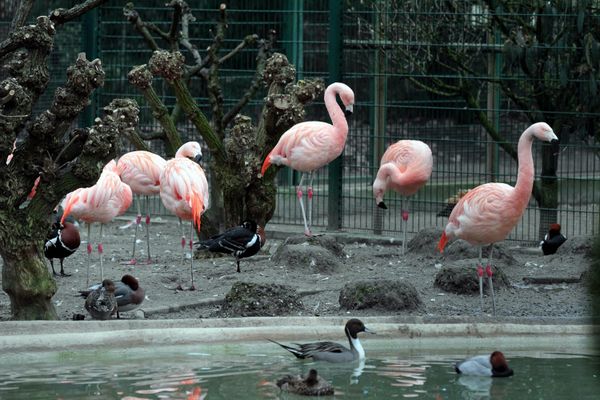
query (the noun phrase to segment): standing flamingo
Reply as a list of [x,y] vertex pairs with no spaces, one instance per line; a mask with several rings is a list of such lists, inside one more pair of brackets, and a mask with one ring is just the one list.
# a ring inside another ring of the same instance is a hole
[[477,267],[479,282],[481,309],[483,312],[483,283],[482,246],[491,244],[486,271],[492,299],[493,312],[495,316],[495,303],[492,279],[492,270],[491,265],[493,244],[505,239],[524,213],[530,198],[534,180],[534,169],[532,153],[533,138],[552,143],[558,152],[558,139],[550,126],[542,121],[532,125],[523,132],[518,143],[518,170],[517,181],[514,187],[504,183],[487,183],[476,187],[465,194],[454,207],[438,245],[438,250],[442,252],[449,239],[460,238],[479,248],[479,259]]
[[117,172],[115,160],[111,160],[104,168],[97,182],[94,186],[86,188],[80,188],[68,194],[63,201],[62,206],[64,210],[61,220],[61,225],[64,225],[65,218],[70,215],[87,223],[87,231],[88,243],[87,247],[88,261],[86,283],[89,287],[89,280],[90,258],[92,252],[91,239],[91,224],[95,222],[100,222],[100,238],[97,248],[100,255],[100,264],[101,280],[103,280],[103,246],[102,242],[103,232],[103,226],[117,216],[123,214],[129,207],[132,201],[132,192],[129,186],[122,182]]
[[[402,140],[390,145],[383,155],[380,163],[380,167],[373,185],[373,191],[377,206],[383,209],[388,209],[383,200],[383,196],[388,189],[394,190],[402,196],[406,197],[414,195],[429,179],[432,171],[433,161],[431,150],[427,144],[417,140]],[[404,206],[404,197],[402,203],[403,234],[402,249],[402,256],[405,252],[406,232],[409,213]]]
[[[325,104],[333,124],[317,121],[307,121],[295,125],[283,134],[278,142],[265,159],[260,172],[263,176],[271,164],[278,165],[284,165],[301,172],[301,178],[296,190],[304,222],[304,232],[306,236],[311,236],[312,217],[313,179],[314,171],[328,164],[343,153],[348,131],[346,117],[352,113],[354,101],[354,94],[351,88],[342,83],[337,82],[329,85],[325,91],[324,98]],[[306,171],[310,176],[307,188],[308,206],[309,217],[307,222],[303,201],[302,183]],[[345,107],[345,116],[336,100],[336,95],[339,95]]]
[[150,215],[149,210],[149,195],[158,195],[160,191],[160,176],[166,164],[166,160],[156,154],[146,151],[133,151],[127,153],[120,157],[117,163],[117,169],[122,181],[130,186],[131,190],[138,198],[136,203],[137,209],[136,223],[131,261],[128,263],[133,264],[137,263],[135,256],[136,245],[138,229],[141,222],[141,211],[140,207],[141,195],[145,195],[146,221],[145,219],[148,263],[151,263],[151,258],[149,236]]
[[[187,142],[177,152],[175,158],[168,161],[160,177],[160,196],[163,203],[166,208],[182,219],[191,221],[191,231],[189,243],[190,252],[193,248],[194,226],[200,231],[201,223],[201,216],[209,207],[209,193],[207,180],[204,171],[198,163],[202,155],[199,143],[195,142]],[[193,253],[190,264],[191,276],[191,290],[195,289],[193,277]],[[185,247],[185,234],[182,229],[182,252]]]

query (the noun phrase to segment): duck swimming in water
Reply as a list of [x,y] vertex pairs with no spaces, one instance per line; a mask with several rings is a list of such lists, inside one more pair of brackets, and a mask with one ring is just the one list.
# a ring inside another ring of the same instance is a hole
[[334,395],[334,388],[330,383],[318,375],[317,371],[315,369],[311,369],[306,377],[287,375],[277,381],[277,385],[281,390],[300,395],[309,396],[317,396]]

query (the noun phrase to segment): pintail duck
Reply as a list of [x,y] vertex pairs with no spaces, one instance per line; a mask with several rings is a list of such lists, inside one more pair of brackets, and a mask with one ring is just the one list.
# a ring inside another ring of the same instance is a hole
[[117,311],[117,301],[114,294],[115,290],[115,285],[109,278],[102,281],[102,286],[92,291],[87,295],[85,303],[85,308],[94,319],[105,320],[110,319],[111,315]]
[[349,362],[365,358],[365,353],[357,334],[361,332],[374,333],[366,328],[362,321],[358,319],[350,319],[345,326],[345,333],[349,340],[350,348],[334,342],[318,342],[303,344],[294,344],[298,347],[291,347],[269,339],[270,341],[279,345],[293,354],[298,358],[304,359],[308,358],[330,362]]
[[235,257],[237,265],[237,272],[240,273],[240,259],[249,257],[254,255],[261,249],[264,244],[266,239],[264,229],[255,222],[250,220],[245,220],[241,225],[231,228],[220,234],[214,236],[209,239],[195,243],[199,249],[220,253],[231,254]]
[[300,395],[311,396],[317,396],[334,395],[334,389],[332,385],[324,379],[320,377],[315,369],[311,369],[306,377],[288,375],[278,380],[276,384],[281,390]]
[[[127,274],[122,277],[120,282],[116,282],[115,287],[114,295],[116,299],[118,307],[117,310],[117,318],[120,318],[119,312],[124,312],[131,311],[139,307],[145,299],[145,290],[139,285],[139,281],[131,275]],[[85,290],[79,292],[82,297],[87,297],[91,292],[100,288],[103,284],[96,284]]]
[[455,371],[460,374],[481,376],[498,377],[507,377],[512,376],[514,372],[510,369],[502,352],[498,351],[494,351],[490,356],[483,355],[472,357],[455,364]]

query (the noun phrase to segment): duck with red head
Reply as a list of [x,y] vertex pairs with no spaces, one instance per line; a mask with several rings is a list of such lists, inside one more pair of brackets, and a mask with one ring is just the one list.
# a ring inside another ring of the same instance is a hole
[[508,377],[513,375],[513,370],[509,368],[508,364],[502,352],[498,351],[494,351],[490,356],[483,355],[472,357],[455,364],[455,371],[460,374],[481,376],[498,377]]
[[[127,274],[122,276],[121,281],[114,283],[114,295],[117,302],[117,318],[120,318],[120,312],[125,312],[135,310],[141,305],[145,298],[145,290],[139,285],[139,281],[131,275]],[[103,285],[99,283],[79,292],[82,297],[86,298],[93,292],[100,289]]]
[[550,225],[548,233],[544,236],[544,240],[540,244],[542,250],[544,255],[548,255],[555,254],[560,246],[567,240],[565,236],[561,234],[561,225],[557,223],[554,223]]
[[58,219],[53,224],[50,232],[47,237],[44,248],[44,255],[50,262],[54,277],[59,275],[54,268],[53,261],[54,257],[59,259],[61,268],[60,273],[61,276],[69,276],[71,275],[64,272],[63,260],[74,253],[80,245],[80,237],[79,230],[73,222],[69,222],[65,221],[62,225]]

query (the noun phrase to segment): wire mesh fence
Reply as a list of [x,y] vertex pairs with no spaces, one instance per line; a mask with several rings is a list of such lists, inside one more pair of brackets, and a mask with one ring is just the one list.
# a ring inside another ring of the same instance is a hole
[[[563,143],[556,172],[558,186],[553,207],[546,208],[535,195],[509,239],[529,243],[536,243],[548,222],[548,214],[562,225],[566,236],[597,234],[600,211],[600,155],[598,119],[597,88],[593,83],[600,66],[597,56],[600,16],[592,2],[545,2],[538,4],[499,2],[505,9],[490,10],[485,1],[440,2],[433,0],[418,2],[394,1],[241,0],[228,4],[228,31],[222,52],[235,48],[246,35],[253,34],[265,38],[272,29],[278,33],[275,51],[282,52],[296,65],[298,79],[320,77],[330,82],[331,65],[340,66],[342,80],[354,89],[357,100],[342,161],[341,185],[331,183],[327,166],[315,173],[313,224],[323,229],[333,226],[343,230],[397,235],[402,229],[401,207],[409,208],[408,232],[412,234],[426,227],[444,227],[446,200],[460,191],[491,181],[515,183],[519,164],[505,149],[515,148],[520,134],[531,122],[545,119],[553,125]],[[123,14],[125,2],[111,1],[97,11],[92,24],[72,23],[58,33],[50,72],[54,86],[64,81],[66,68],[83,49],[101,58],[107,81],[95,99],[96,112],[115,97],[134,97],[142,107],[140,130],[148,134],[160,129],[142,95],[126,81],[132,66],[147,63],[153,51]],[[389,145],[400,139],[419,139],[431,146],[435,165],[429,183],[406,203],[394,193],[386,193],[387,212],[376,209],[372,188],[381,155]],[[255,71],[256,47],[247,47],[221,65],[225,107],[231,107],[242,96]],[[277,209],[271,222],[301,226],[302,220],[296,197],[298,174],[284,168],[278,175]],[[221,1],[188,1],[196,20],[190,24],[190,40],[201,52],[210,45]],[[135,6],[143,19],[168,32],[172,11],[160,0],[149,0]],[[331,58],[331,8],[341,6],[340,59]],[[211,115],[204,81],[195,78],[189,85],[204,113]],[[538,186],[548,165],[542,144],[534,143],[533,152]],[[307,119],[329,121],[322,100],[308,106]],[[262,88],[244,109],[243,113],[257,118],[265,94]],[[177,124],[183,140],[202,140],[185,118]],[[159,80],[153,85],[167,106],[175,105],[174,94]],[[69,2],[37,2],[34,13],[41,14]],[[6,36],[10,14],[1,15],[0,37]],[[83,46],[90,29],[96,30],[92,50]],[[166,149],[153,140],[150,148],[162,155]],[[156,198],[153,207],[158,213],[166,213]],[[332,224],[329,217],[340,211],[340,221]],[[529,97],[525,96],[532,87],[540,90]]]

